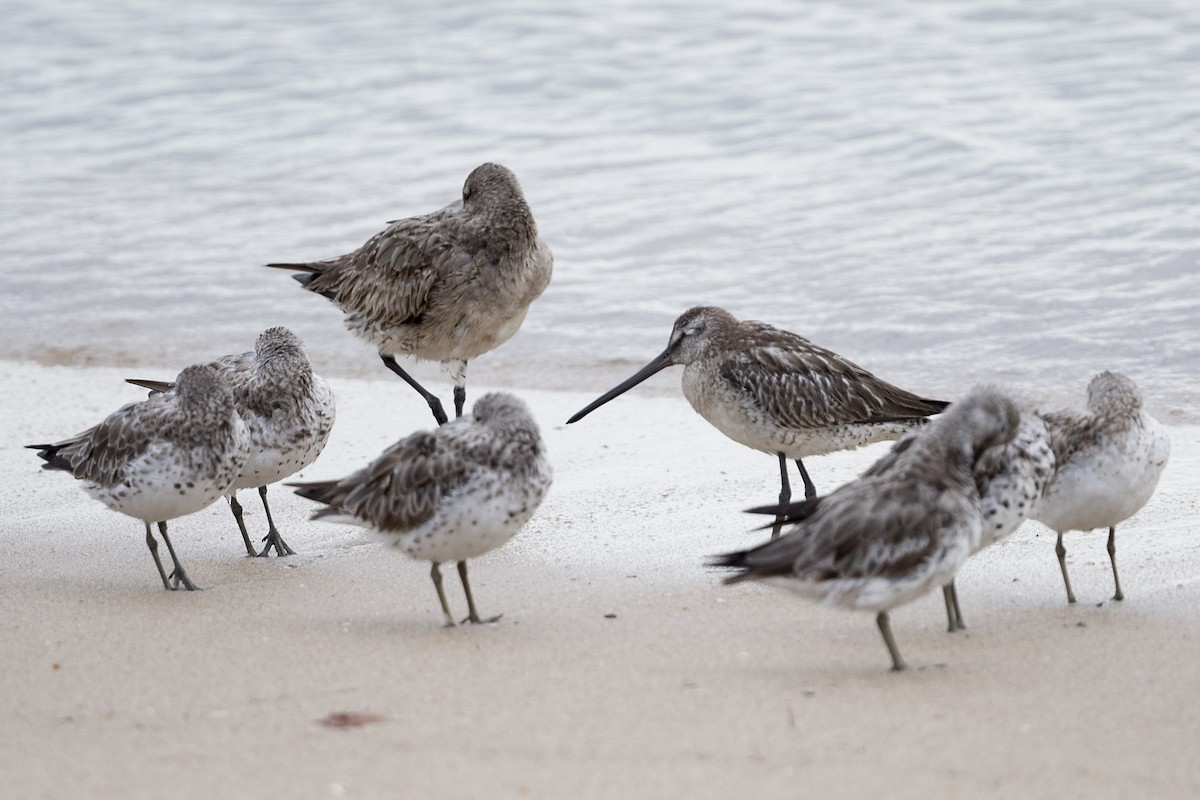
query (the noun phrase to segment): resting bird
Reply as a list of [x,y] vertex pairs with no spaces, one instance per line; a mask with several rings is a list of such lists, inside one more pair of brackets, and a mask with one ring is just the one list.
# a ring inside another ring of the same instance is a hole
[[876,621],[897,671],[906,668],[890,630],[889,611],[951,581],[958,568],[980,544],[984,523],[973,471],[983,453],[1011,442],[1019,425],[1019,413],[1010,400],[991,391],[976,391],[951,406],[946,413],[916,434],[905,449],[884,457],[891,462],[825,496],[808,500],[788,534],[754,548],[715,556],[709,565],[737,570],[725,583],[755,580],[786,588],[824,604],[876,612]]
[[431,575],[448,628],[455,625],[443,590],[440,563],[456,561],[468,606],[470,623],[492,622],[500,618],[482,619],[477,612],[468,580],[467,560],[503,545],[525,525],[542,501],[551,483],[551,472],[538,427],[523,402],[508,393],[488,393],[475,403],[470,416],[458,419],[432,431],[414,433],[391,446],[367,467],[339,480],[294,484],[298,495],[326,504],[312,518],[354,524],[370,529],[413,558],[431,562]]
[[[66,471],[83,482],[84,491],[110,508],[144,522],[146,540],[165,589],[196,589],[182,566],[167,535],[167,521],[201,510],[226,492],[242,470],[248,456],[249,435],[236,410],[231,392],[211,365],[188,366],[176,378],[174,391],[121,407],[97,425],[77,435],[55,443],[30,445],[45,462],[42,469]],[[158,545],[150,530],[154,522],[171,555],[174,569],[168,577],[158,556]]]
[[1115,584],[1114,600],[1124,600],[1116,564],[1115,528],[1143,507],[1151,497],[1169,457],[1171,443],[1164,427],[1143,410],[1141,393],[1135,383],[1124,375],[1108,371],[1097,374],[1088,385],[1087,411],[1060,410],[1045,416],[1057,464],[1053,479],[1032,516],[1057,532],[1056,551],[1069,603],[1076,603],[1067,569],[1063,533],[1073,530],[1089,531],[1098,528],[1109,528],[1107,546]]
[[403,355],[439,361],[453,379],[456,416],[461,416],[465,400],[466,362],[503,344],[518,331],[532,302],[545,290],[551,278],[553,258],[549,248],[538,236],[537,226],[514,174],[502,165],[487,162],[470,172],[463,189],[461,202],[423,216],[394,221],[355,251],[336,258],[305,263],[271,263],[268,267],[300,271],[295,277],[306,289],[328,298],[344,312],[349,330],[375,345],[385,365],[422,395],[440,425],[448,421],[440,400],[400,367],[394,356]]

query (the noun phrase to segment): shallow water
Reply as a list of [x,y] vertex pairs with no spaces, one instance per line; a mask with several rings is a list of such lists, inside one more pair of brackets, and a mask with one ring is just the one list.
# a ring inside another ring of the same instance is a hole
[[[365,3],[115,3],[0,3],[5,24],[0,32],[0,242],[0,357],[58,363],[175,365],[247,348],[267,325],[287,324],[303,336],[320,370],[339,375],[384,375],[371,349],[343,330],[337,310],[259,263],[329,257],[355,248],[390,219],[429,211],[456,198],[471,167],[489,159],[515,170],[557,259],[555,279],[515,339],[470,366],[476,382],[603,390],[663,349],[674,316],[695,303],[713,304],[799,332],[912,389],[950,395],[981,379],[1019,382],[1058,398],[1081,398],[1086,379],[1102,368],[1124,370],[1142,384],[1156,413],[1179,421],[1200,419],[1200,223],[1200,4],[1124,2],[823,3],[608,3],[566,8],[551,2],[417,8]],[[656,378],[660,391],[677,391],[677,376]]]

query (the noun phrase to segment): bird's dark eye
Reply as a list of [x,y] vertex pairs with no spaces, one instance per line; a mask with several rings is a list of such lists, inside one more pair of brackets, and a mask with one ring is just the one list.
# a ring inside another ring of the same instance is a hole
[[471,189],[467,186],[463,191],[463,198],[464,202],[468,200],[472,193]]

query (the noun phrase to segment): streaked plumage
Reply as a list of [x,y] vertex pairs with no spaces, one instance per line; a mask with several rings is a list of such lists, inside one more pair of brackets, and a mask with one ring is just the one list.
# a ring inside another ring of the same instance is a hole
[[[276,528],[267,500],[267,485],[291,476],[314,462],[326,444],[335,419],[334,395],[327,382],[313,371],[300,339],[286,327],[272,327],[258,336],[254,351],[224,356],[211,363],[232,391],[236,408],[246,425],[250,439],[249,457],[238,477],[228,489],[229,502],[249,556],[267,556],[272,547],[280,556],[294,554]],[[268,523],[268,531],[262,552],[256,552],[245,526],[242,510],[236,496],[238,489],[257,488]],[[170,383],[130,379],[131,383],[156,391],[169,391],[174,387]]]
[[806,498],[817,494],[800,459],[898,438],[945,408],[946,402],[922,398],[882,380],[848,360],[797,335],[760,322],[738,320],[722,308],[694,307],[677,318],[666,350],[636,374],[597,399],[567,421],[571,424],[666,367],[683,364],[682,391],[696,412],[732,440],[779,458],[782,488],[779,503],[786,504],[791,494],[787,479],[786,458],[794,459],[804,482]]
[[473,170],[464,184],[462,201],[424,216],[394,221],[352,253],[328,260],[296,264],[278,263],[266,266],[302,271],[296,278],[309,290],[327,297],[346,313],[347,328],[376,346],[386,365],[424,396],[440,425],[447,420],[440,401],[400,368],[393,357],[400,355],[439,361],[450,372],[455,388],[456,415],[461,416],[465,393],[466,362],[501,345],[517,332],[531,304],[550,282],[553,262],[551,251],[538,236],[536,223],[514,174],[502,165],[486,163]]
[[[1020,413],[1020,420],[1016,435],[1006,444],[989,448],[982,453],[973,468],[973,476],[980,498],[983,526],[977,552],[999,541],[1012,533],[1029,517],[1048,486],[1054,470],[1054,456],[1045,422],[1033,408],[1023,408]],[[923,434],[920,430],[908,434],[897,442],[891,451],[863,473],[863,477],[885,474],[891,470],[897,459]],[[951,580],[943,589],[948,620],[948,630],[953,631],[966,628],[958,601],[955,581]],[[766,508],[761,511],[782,517],[785,523],[796,522],[801,515],[811,512],[800,503],[793,503],[780,508]]]
[[[194,365],[183,370],[175,380],[176,390],[121,407],[99,424],[75,436],[52,444],[30,445],[46,463],[44,469],[67,471],[83,482],[84,491],[113,510],[144,521],[147,541],[165,588],[194,588],[177,558],[166,532],[166,522],[202,509],[224,494],[240,473],[248,457],[249,434],[235,408],[232,393],[211,365]],[[156,522],[174,562],[174,570],[169,577],[162,568],[149,524]]]
[[468,602],[470,622],[480,623],[467,578],[466,561],[503,545],[525,525],[545,496],[551,481],[551,472],[538,427],[523,402],[508,393],[489,393],[475,403],[471,414],[431,431],[417,432],[395,443],[365,468],[339,480],[297,484],[297,494],[327,505],[312,515],[316,519],[354,524],[373,530],[413,558],[432,562],[431,573],[448,626],[454,625],[442,587],[439,564],[455,560]]
[[877,621],[897,671],[905,666],[891,635],[888,611],[950,581],[959,567],[980,544],[985,524],[973,470],[982,453],[1010,442],[1018,429],[1019,413],[1010,400],[993,392],[981,390],[971,393],[889,455],[869,473],[825,496],[806,500],[794,515],[797,521],[786,535],[755,548],[714,557],[711,565],[739,570],[727,583],[753,579],[786,588],[824,604],[877,612]]
[[1088,385],[1087,411],[1060,410],[1045,416],[1056,460],[1055,475],[1032,516],[1057,532],[1056,550],[1069,602],[1076,602],[1067,571],[1063,533],[1073,530],[1089,531],[1098,528],[1109,528],[1108,548],[1115,584],[1114,600],[1123,600],[1115,558],[1115,527],[1141,509],[1151,497],[1169,457],[1171,443],[1164,427],[1143,410],[1141,393],[1135,383],[1124,375],[1106,371],[1095,376]]

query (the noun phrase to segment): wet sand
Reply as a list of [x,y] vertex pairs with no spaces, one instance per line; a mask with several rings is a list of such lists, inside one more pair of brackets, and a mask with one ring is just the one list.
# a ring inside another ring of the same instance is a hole
[[[1200,426],[1172,426],[1173,457],[1150,505],[1118,530],[1118,557],[1127,600],[1115,604],[1103,533],[1067,535],[1077,606],[1067,606],[1049,531],[1034,522],[966,564],[957,581],[969,630],[947,635],[940,593],[894,611],[891,624],[911,671],[895,675],[871,615],[825,609],[768,586],[726,587],[702,565],[706,555],[765,539],[741,508],[773,500],[778,488],[775,462],[727,440],[692,412],[682,397],[626,396],[569,428],[562,422],[607,386],[572,393],[523,391],[546,436],[557,479],[540,512],[511,544],[470,564],[481,614],[504,613],[498,624],[445,629],[426,564],[410,560],[350,527],[306,521],[312,505],[279,486],[270,491],[277,522],[297,557],[248,560],[224,501],[170,524],[173,542],[200,593],[163,592],[138,524],[89,499],[67,475],[45,473],[22,444],[78,432],[139,393],[119,380],[128,371],[0,363],[5,392],[0,464],[8,481],[0,524],[0,714],[0,794],[11,797],[756,797],[1193,797],[1200,793],[1200,669]],[[395,439],[431,422],[424,403],[398,381],[335,380],[340,416],[325,454],[302,478],[334,477],[362,465]],[[807,461],[817,488],[826,491],[855,476],[888,445]],[[320,723],[338,711],[375,715],[376,722],[340,729]],[[266,525],[254,492],[242,492],[248,525],[262,536]],[[446,586],[453,610],[466,614],[456,575],[449,571]],[[679,385],[675,370],[654,380]]]

